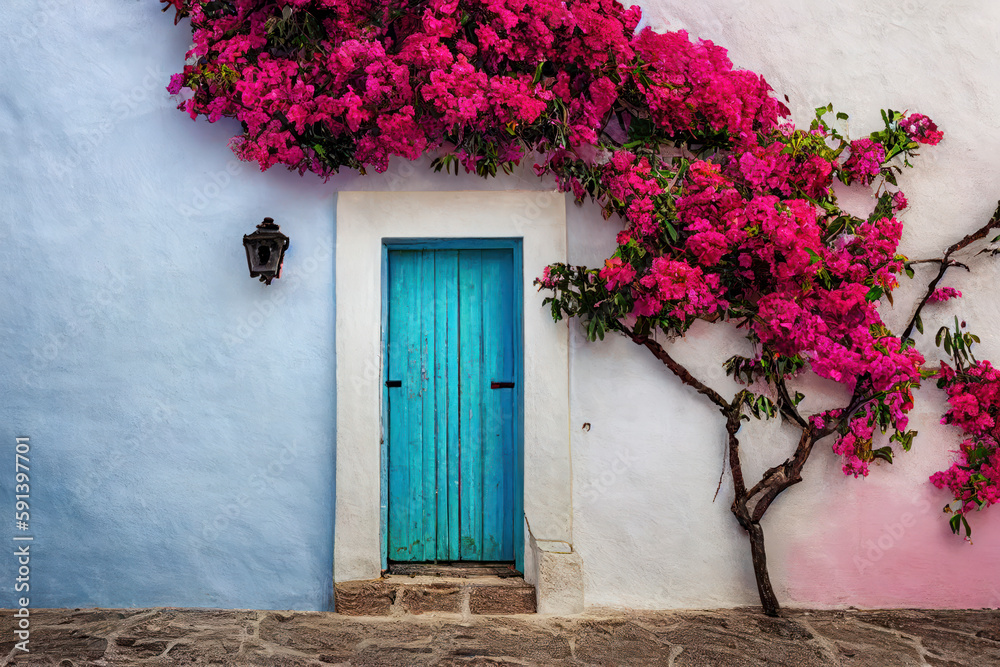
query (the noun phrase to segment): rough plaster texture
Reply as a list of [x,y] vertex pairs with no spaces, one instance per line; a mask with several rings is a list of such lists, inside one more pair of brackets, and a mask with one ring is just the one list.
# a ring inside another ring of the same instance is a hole
[[[238,164],[224,146],[236,126],[190,122],[162,90],[190,41],[151,0],[129,3],[96,0],[90,3],[22,2],[3,6],[5,66],[0,74],[1,258],[8,274],[0,290],[2,313],[0,446],[24,434],[32,438],[33,606],[160,605],[325,609],[332,591],[335,411],[333,245],[336,191],[549,189],[529,173],[488,181],[428,173],[427,163],[397,163],[384,175],[341,175],[330,182]],[[644,3],[650,25],[685,29],[728,47],[734,62],[764,74],[802,122],[829,100],[850,114],[854,135],[877,128],[879,106],[931,114],[948,136],[900,181],[911,202],[903,251],[914,257],[931,256],[987,218],[1000,194],[999,4],[982,2],[820,3],[797,0],[648,2]],[[711,502],[722,467],[723,432],[717,414],[624,339],[589,345],[571,331],[569,368],[573,479],[572,549],[583,557],[587,604],[656,608],[729,606],[756,602],[745,541],[728,511],[731,488],[724,482],[716,503]],[[947,465],[956,434],[937,424],[941,397],[929,386],[913,423],[922,432],[913,451],[864,480],[845,479],[822,443],[806,470],[807,481],[780,498],[765,519],[772,577],[784,602],[808,606],[1000,606],[1000,511],[974,517],[975,545],[951,537],[939,510],[947,498],[926,484],[928,474]],[[246,278],[239,238],[268,214],[293,238],[284,277],[268,289]],[[1000,307],[993,294],[997,266],[984,262],[973,276],[955,275],[951,283],[966,293],[960,308],[972,328],[983,334],[983,356],[1000,358]],[[717,364],[741,344],[731,332],[705,325],[675,347],[678,356],[718,388],[729,388]],[[611,249],[615,228],[589,208],[568,207],[569,261],[595,264]],[[747,467],[752,475],[782,460],[794,444],[773,425],[747,429]],[[1,457],[2,501],[10,506],[13,460]],[[837,394],[830,386],[815,385],[815,409]],[[906,318],[909,293],[903,290],[893,318]],[[942,306],[926,327],[934,330],[951,312]],[[871,201],[847,192],[849,203],[862,211]],[[12,560],[3,558],[0,578],[13,580]],[[12,525],[4,524],[0,538],[10,543]]]
[[[647,22],[655,27],[683,28],[728,47],[733,62],[763,74],[780,94],[788,94],[795,120],[807,123],[814,108],[831,101],[850,114],[853,137],[878,128],[880,107],[926,112],[945,130],[946,140],[924,154],[900,182],[910,200],[902,252],[914,258],[931,257],[988,219],[1000,195],[1000,43],[1000,5],[968,2],[942,3],[915,1],[890,6],[857,1],[836,4],[781,0],[732,2],[713,0],[701,3],[646,3]],[[733,491],[727,478],[715,503],[711,502],[723,465],[724,430],[716,410],[656,366],[648,354],[622,339],[594,346],[582,342],[574,331],[571,371],[575,499],[574,546],[584,558],[587,603],[655,608],[754,604],[756,599],[746,542],[728,510]],[[1000,518],[995,511],[974,517],[975,542],[972,547],[951,535],[940,509],[949,498],[926,483],[930,473],[947,466],[957,433],[936,423],[942,411],[941,394],[931,385],[923,390],[912,426],[921,431],[913,450],[863,480],[843,477],[827,443],[821,443],[805,470],[806,481],[779,498],[765,519],[772,579],[781,600],[793,605],[1000,607]],[[953,274],[949,282],[966,294],[956,305],[973,330],[984,333],[983,354],[1000,357],[1000,339],[990,333],[1000,322],[1000,305],[995,298],[997,264],[982,260],[973,276]],[[718,364],[741,348],[742,341],[723,329],[705,325],[673,348],[694,372],[719,390],[732,391]],[[748,477],[780,462],[795,448],[789,434],[772,425],[744,429]],[[571,262],[593,264],[605,256],[613,243],[598,215],[584,211],[570,219]],[[823,383],[808,383],[812,410],[832,403],[838,390]],[[915,291],[902,289],[888,318],[897,323],[908,318]],[[940,307],[924,320],[931,333],[951,316],[952,308]],[[866,195],[848,192],[844,203],[863,211],[872,204]],[[933,358],[933,342],[924,340],[921,348]]]
[[565,541],[536,539],[532,536],[529,543],[532,554],[531,564],[533,570],[531,580],[534,584],[537,603],[537,609],[539,613],[564,615],[582,613],[585,607],[584,572],[584,563],[579,553],[574,552],[571,545]]
[[[0,90],[0,211],[0,257],[8,270],[0,292],[2,350],[0,354],[0,481],[4,506],[13,512],[14,437],[31,438],[31,606],[122,606],[164,604],[191,606],[327,609],[332,599],[334,392],[333,341],[333,190],[279,171],[265,175],[237,161],[224,147],[233,126],[195,123],[174,108],[163,83],[180,63],[190,38],[151,2],[7,3],[2,10],[5,55]],[[241,239],[268,214],[292,237],[284,278],[267,287],[249,279]],[[2,557],[3,601],[12,602],[15,559]],[[9,546],[14,528],[12,515],[0,535]]]

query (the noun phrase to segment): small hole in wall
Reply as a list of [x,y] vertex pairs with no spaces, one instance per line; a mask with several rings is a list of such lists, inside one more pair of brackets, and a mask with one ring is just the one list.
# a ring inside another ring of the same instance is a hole
[[587,422],[583,424],[582,429],[582,430],[586,431],[590,431],[591,427],[591,423]]

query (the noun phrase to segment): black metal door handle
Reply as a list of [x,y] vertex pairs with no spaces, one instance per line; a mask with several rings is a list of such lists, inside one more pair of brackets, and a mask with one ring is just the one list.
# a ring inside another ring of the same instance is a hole
[[515,386],[515,382],[503,382],[491,381],[491,389],[514,388]]
[[401,387],[401,381],[399,380],[388,380],[385,382],[385,386],[391,388],[397,387]]

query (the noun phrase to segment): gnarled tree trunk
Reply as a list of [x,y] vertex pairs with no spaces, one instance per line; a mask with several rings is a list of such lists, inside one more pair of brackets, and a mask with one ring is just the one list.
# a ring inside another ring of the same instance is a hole
[[751,522],[747,528],[751,549],[752,560],[757,587],[764,613],[769,616],[778,616],[780,607],[771,584],[767,567],[763,529],[759,522]]
[[761,604],[766,615],[776,617],[781,609],[770,581],[767,567],[764,534],[760,521],[772,502],[786,489],[802,480],[801,471],[811,451],[816,438],[816,431],[807,423],[800,424],[802,431],[794,456],[780,465],[766,471],[759,482],[750,490],[746,489],[741,466],[739,444],[736,433],[739,427],[738,414],[727,416],[727,430],[729,434],[729,460],[734,482],[735,497],[731,509],[741,526],[747,532],[750,544],[753,568]]
[[[748,534],[755,577],[759,595],[764,612],[770,616],[778,616],[780,606],[771,584],[767,567],[764,535],[761,519],[772,502],[787,488],[802,481],[801,471],[812,450],[814,442],[833,431],[829,428],[818,430],[796,411],[783,382],[777,387],[780,394],[779,407],[783,417],[801,429],[801,435],[793,456],[781,464],[766,471],[759,482],[748,491],[742,471],[738,434],[741,424],[745,392],[740,392],[732,401],[728,401],[715,391],[697,379],[683,366],[673,359],[661,345],[651,338],[637,334],[622,325],[620,329],[636,343],[648,349],[686,384],[713,402],[725,416],[728,439],[728,455],[735,495],[731,509],[740,525]],[[859,404],[853,399],[845,414],[853,414]]]

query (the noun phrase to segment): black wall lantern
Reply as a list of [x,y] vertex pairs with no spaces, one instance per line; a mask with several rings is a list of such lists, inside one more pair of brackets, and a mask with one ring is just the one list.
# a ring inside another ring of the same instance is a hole
[[270,285],[274,278],[280,278],[282,264],[284,252],[289,246],[289,237],[279,231],[279,226],[275,224],[272,218],[266,216],[253,233],[244,236],[243,241],[246,251],[249,270],[251,278],[259,277],[260,281]]

